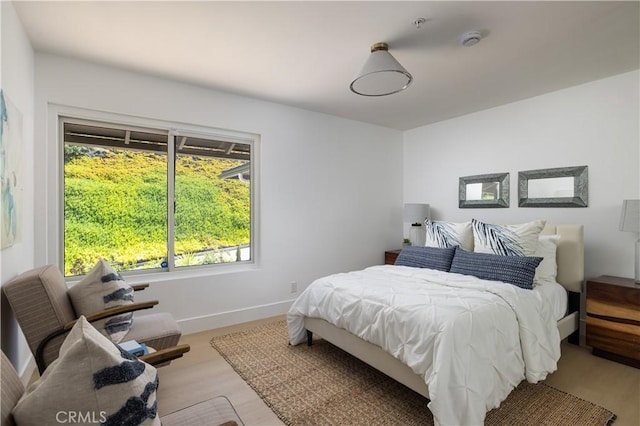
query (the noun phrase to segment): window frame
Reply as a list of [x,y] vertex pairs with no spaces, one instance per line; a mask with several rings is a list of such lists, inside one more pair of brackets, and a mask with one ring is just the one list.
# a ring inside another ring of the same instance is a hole
[[[147,278],[154,277],[158,279],[210,275],[243,271],[256,269],[259,265],[259,228],[260,134],[243,132],[193,124],[141,118],[117,114],[83,110],[78,108],[52,106],[52,114],[49,119],[55,120],[55,150],[57,168],[56,179],[50,179],[46,186],[50,191],[53,184],[58,195],[54,208],[47,200],[47,210],[56,212],[57,221],[53,246],[51,242],[51,237],[47,237],[47,263],[56,263],[64,272],[64,204],[64,123],[72,123],[103,126],[123,130],[134,130],[167,135],[167,255],[168,267],[120,272],[129,278],[140,276]],[[241,261],[176,267],[174,250],[175,238],[175,180],[176,146],[177,138],[182,136],[209,139],[250,145],[250,171],[251,175],[250,190],[250,259]],[[64,277],[68,281],[78,281],[83,275]],[[47,218],[48,223],[47,228],[51,227],[51,221]],[[48,170],[47,177],[52,175]]]

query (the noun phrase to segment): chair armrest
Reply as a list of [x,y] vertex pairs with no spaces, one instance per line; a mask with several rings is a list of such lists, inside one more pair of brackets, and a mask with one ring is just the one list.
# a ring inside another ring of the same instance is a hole
[[144,290],[149,287],[149,284],[147,283],[142,283],[144,284],[140,284],[130,285],[130,287],[135,291],[140,291]]
[[[158,304],[160,302],[154,299],[153,301],[139,302],[134,303],[106,309],[95,313],[90,314],[85,316],[88,322],[93,322],[113,316],[125,313],[139,311],[137,310],[149,309]],[[73,326],[77,320],[74,320],[64,325],[65,329],[69,329],[73,327]]]
[[156,365],[176,359],[182,357],[184,353],[189,352],[190,350],[190,345],[186,344],[182,344],[169,348],[164,349],[138,357],[139,359],[148,363],[152,365]]
[[[116,315],[151,308],[159,303],[156,299],[155,301],[137,302],[132,304],[120,306],[103,310],[86,316],[87,321],[91,323],[103,319]],[[61,335],[65,334],[73,328],[77,320],[74,320],[67,323],[61,328],[47,335],[39,344],[36,350],[35,359],[40,374],[42,374],[46,367],[44,364],[44,350],[49,341]]]

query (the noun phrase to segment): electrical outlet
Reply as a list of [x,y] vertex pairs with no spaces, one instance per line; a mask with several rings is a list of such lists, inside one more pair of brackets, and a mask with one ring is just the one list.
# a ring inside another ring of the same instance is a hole
[[294,281],[290,283],[290,292],[292,293],[296,293],[297,291],[297,282]]

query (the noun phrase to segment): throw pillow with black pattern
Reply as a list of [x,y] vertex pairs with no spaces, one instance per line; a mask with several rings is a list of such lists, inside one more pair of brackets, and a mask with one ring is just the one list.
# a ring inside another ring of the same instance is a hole
[[[104,259],[100,259],[91,271],[79,282],[71,287],[68,292],[72,304],[77,315],[90,315],[105,309],[131,304],[134,302],[133,295],[133,290],[117,272]],[[133,313],[126,313],[102,320],[93,322],[92,325],[115,343],[122,341],[133,324]]]
[[16,424],[21,425],[94,424],[109,426],[124,425],[132,426],[145,425],[161,425],[157,412],[156,390],[158,385],[158,377],[156,368],[138,359],[122,349],[96,330],[84,317],[80,317],[60,348],[60,355],[45,371],[42,376],[27,389],[12,411]]

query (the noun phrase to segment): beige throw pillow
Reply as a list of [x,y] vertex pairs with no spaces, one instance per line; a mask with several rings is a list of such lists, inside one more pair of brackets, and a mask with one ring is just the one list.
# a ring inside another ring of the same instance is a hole
[[434,221],[427,219],[425,222],[426,233],[425,246],[430,247],[448,248],[457,246],[467,251],[472,251],[474,242],[471,222],[456,223],[440,221]]
[[61,346],[59,358],[50,365],[39,379],[30,386],[12,411],[16,424],[23,426],[36,425],[73,424],[132,425],[161,425],[157,412],[156,391],[158,383],[157,371],[154,367],[139,360],[122,349],[101,334],[82,316],[77,322]]
[[[122,278],[104,259],[100,259],[91,271],[79,282],[70,288],[68,292],[71,302],[77,315],[83,315],[87,316],[106,309],[126,305],[133,304],[133,290]],[[133,324],[133,313],[127,313],[94,322],[91,324],[115,343],[121,342]]]
[[539,235],[545,225],[546,221],[540,220],[514,225],[498,225],[485,223],[472,218],[474,245],[474,252],[487,253],[501,255],[524,256],[534,256],[537,247]]
[[535,255],[537,257],[542,257],[543,259],[539,266],[536,269],[534,280],[536,284],[543,282],[557,282],[557,246],[560,239],[560,235],[553,235],[540,235]]

